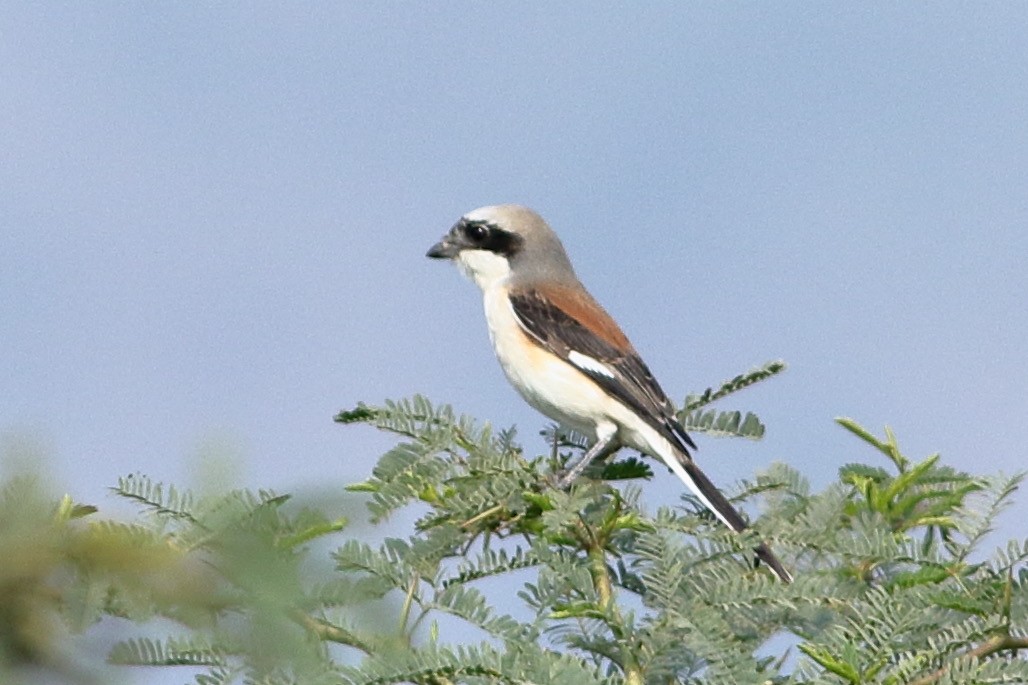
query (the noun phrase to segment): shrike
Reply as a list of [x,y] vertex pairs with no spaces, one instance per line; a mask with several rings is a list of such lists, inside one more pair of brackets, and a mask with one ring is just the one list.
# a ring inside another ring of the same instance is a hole
[[[611,455],[624,445],[662,460],[717,518],[737,533],[747,527],[743,518],[693,461],[688,450],[697,448],[675,416],[675,408],[618,325],[581,285],[558,237],[537,213],[518,204],[483,207],[464,215],[441,240],[428,251],[427,257],[452,260],[483,290],[485,315],[494,349],[507,378],[530,405],[548,417],[593,439],[594,444],[561,481],[569,485],[593,459]],[[763,542],[756,553],[783,582],[793,578]]]

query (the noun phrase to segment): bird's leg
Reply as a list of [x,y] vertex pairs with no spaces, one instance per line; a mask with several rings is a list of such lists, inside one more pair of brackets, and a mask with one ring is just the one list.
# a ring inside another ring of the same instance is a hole
[[585,469],[590,463],[601,456],[605,456],[617,449],[617,445],[615,441],[615,435],[611,434],[603,437],[599,437],[597,441],[585,454],[581,459],[577,462],[558,480],[557,485],[559,489],[567,488]]

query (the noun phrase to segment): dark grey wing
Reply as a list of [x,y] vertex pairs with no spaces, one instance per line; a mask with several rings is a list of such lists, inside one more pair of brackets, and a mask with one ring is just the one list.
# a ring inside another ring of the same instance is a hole
[[515,316],[524,329],[550,351],[567,361],[646,421],[673,445],[677,446],[688,456],[688,448],[696,449],[695,445],[676,419],[674,407],[645,364],[630,345],[616,345],[599,336],[549,298],[534,290],[528,289],[510,293],[510,300]]

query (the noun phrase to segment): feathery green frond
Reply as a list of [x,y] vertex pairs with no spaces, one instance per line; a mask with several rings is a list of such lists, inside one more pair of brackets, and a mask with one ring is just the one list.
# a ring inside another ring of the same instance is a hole
[[782,373],[787,368],[783,360],[774,360],[722,383],[718,389],[709,388],[698,395],[691,395],[686,398],[684,411],[692,412],[725,397]]
[[109,663],[124,665],[147,666],[224,666],[226,662],[226,655],[224,650],[204,640],[173,638],[161,641],[144,638],[134,638],[119,643],[112,648],[108,656]]
[[[1027,682],[1028,671],[1028,540],[1013,540],[991,554],[982,545],[1023,476],[977,476],[949,467],[940,454],[917,459],[904,454],[890,429],[881,438],[848,418],[838,423],[871,448],[867,462],[842,465],[838,480],[817,491],[797,470],[780,463],[725,490],[753,526],[739,535],[729,531],[689,494],[665,503],[652,501],[650,463],[632,455],[592,465],[570,489],[556,489],[557,473],[589,446],[585,437],[554,428],[523,449],[513,429],[501,431],[418,397],[376,406],[362,404],[335,417],[342,423],[367,423],[399,437],[363,482],[349,489],[365,500],[373,525],[406,509],[392,528],[354,529],[292,497],[265,490],[194,494],[136,475],[121,479],[114,491],[138,506],[141,516],[127,523],[106,519],[93,507],[43,495],[32,480],[0,486],[0,672],[7,665],[56,666],[55,645],[111,616],[141,623],[161,618],[182,633],[173,638],[133,637],[113,647],[111,664],[190,667],[198,685],[339,685],[349,683],[481,684],[492,683],[813,685],[823,683],[918,685]],[[754,415],[705,406],[782,371],[784,365],[774,362],[690,399],[685,420],[689,429],[755,438],[765,430]],[[754,548],[764,541],[796,576],[787,586],[754,561]]]
[[195,499],[192,493],[188,491],[181,491],[172,486],[165,486],[159,483],[155,483],[147,477],[141,474],[135,474],[119,478],[117,486],[111,489],[120,496],[135,501],[146,509],[162,517],[182,519],[192,522],[196,520],[192,511]]
[[744,415],[738,411],[720,411],[713,409],[697,410],[686,414],[681,418],[683,425],[688,431],[701,432],[717,437],[740,437],[755,440],[761,439],[766,431],[765,427],[755,415],[748,412]]

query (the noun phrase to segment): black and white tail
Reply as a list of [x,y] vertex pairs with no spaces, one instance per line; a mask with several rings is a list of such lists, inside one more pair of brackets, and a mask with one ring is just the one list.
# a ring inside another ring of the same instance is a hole
[[[746,522],[727,499],[700,469],[689,456],[683,454],[677,459],[662,458],[667,465],[716,517],[736,533],[746,530]],[[766,564],[780,580],[786,583],[792,582],[793,578],[780,561],[765,543],[761,542],[755,551],[758,559]]]

